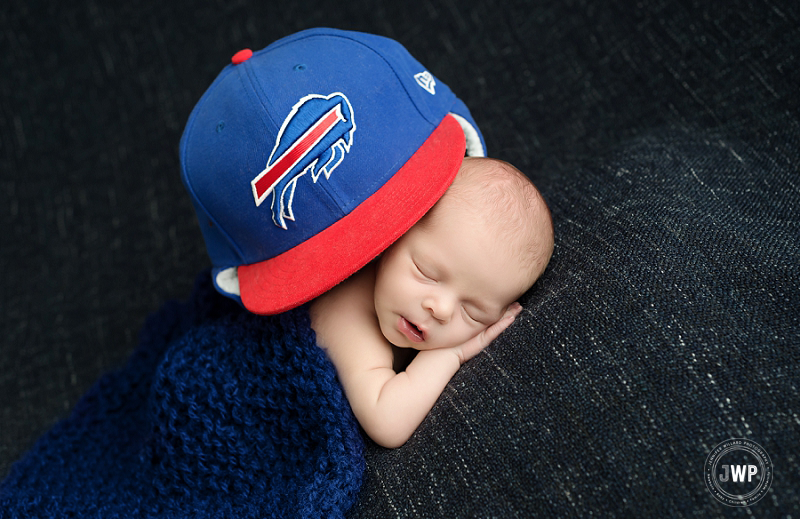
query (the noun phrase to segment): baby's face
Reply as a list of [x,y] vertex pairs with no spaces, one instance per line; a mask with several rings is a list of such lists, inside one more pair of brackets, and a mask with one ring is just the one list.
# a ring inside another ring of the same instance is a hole
[[472,338],[502,317],[505,311],[532,283],[531,276],[512,246],[502,242],[493,230],[494,223],[487,223],[483,214],[474,214],[475,210],[454,204],[435,207],[436,217],[414,226],[384,253],[377,267],[374,302],[381,330],[386,339],[396,346],[425,350],[457,346]]

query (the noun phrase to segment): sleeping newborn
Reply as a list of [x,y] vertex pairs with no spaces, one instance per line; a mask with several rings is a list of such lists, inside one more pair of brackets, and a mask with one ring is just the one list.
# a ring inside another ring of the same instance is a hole
[[325,349],[334,364],[356,418],[367,433],[376,443],[392,449],[405,443],[426,416],[455,372],[507,328],[523,308],[515,301],[528,290],[544,271],[553,252],[553,228],[549,210],[541,195],[526,176],[506,162],[485,158],[465,158],[452,185],[431,210],[377,259],[340,284],[313,301],[309,310],[319,346]]

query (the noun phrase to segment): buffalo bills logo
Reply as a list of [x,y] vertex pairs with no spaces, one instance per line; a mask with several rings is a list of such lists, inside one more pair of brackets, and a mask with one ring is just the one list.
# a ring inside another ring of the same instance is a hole
[[312,94],[304,97],[294,106],[282,125],[265,169],[250,182],[257,207],[272,193],[271,205],[273,220],[277,226],[287,230],[286,220],[295,220],[292,204],[298,180],[309,172],[315,184],[323,173],[327,180],[350,150],[355,129],[352,106],[345,95],[337,92],[326,96]]

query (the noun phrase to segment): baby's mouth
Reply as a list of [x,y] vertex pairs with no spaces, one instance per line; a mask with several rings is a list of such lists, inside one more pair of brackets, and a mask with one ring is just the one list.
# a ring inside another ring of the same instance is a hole
[[405,318],[401,316],[398,322],[398,328],[403,335],[407,337],[411,341],[417,343],[424,341],[424,332],[417,327],[416,325],[409,321]]

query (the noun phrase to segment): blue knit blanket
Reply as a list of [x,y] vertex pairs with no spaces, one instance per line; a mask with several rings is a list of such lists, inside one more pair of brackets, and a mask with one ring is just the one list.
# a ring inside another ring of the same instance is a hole
[[201,276],[188,303],[168,303],[145,322],[138,347],[124,368],[102,377],[77,405],[69,417],[47,432],[24,458],[17,462],[0,488],[0,518],[91,517],[244,518],[341,517],[354,504],[364,471],[363,441],[330,360],[316,344],[306,306],[274,317],[254,316],[214,292],[207,273]]

